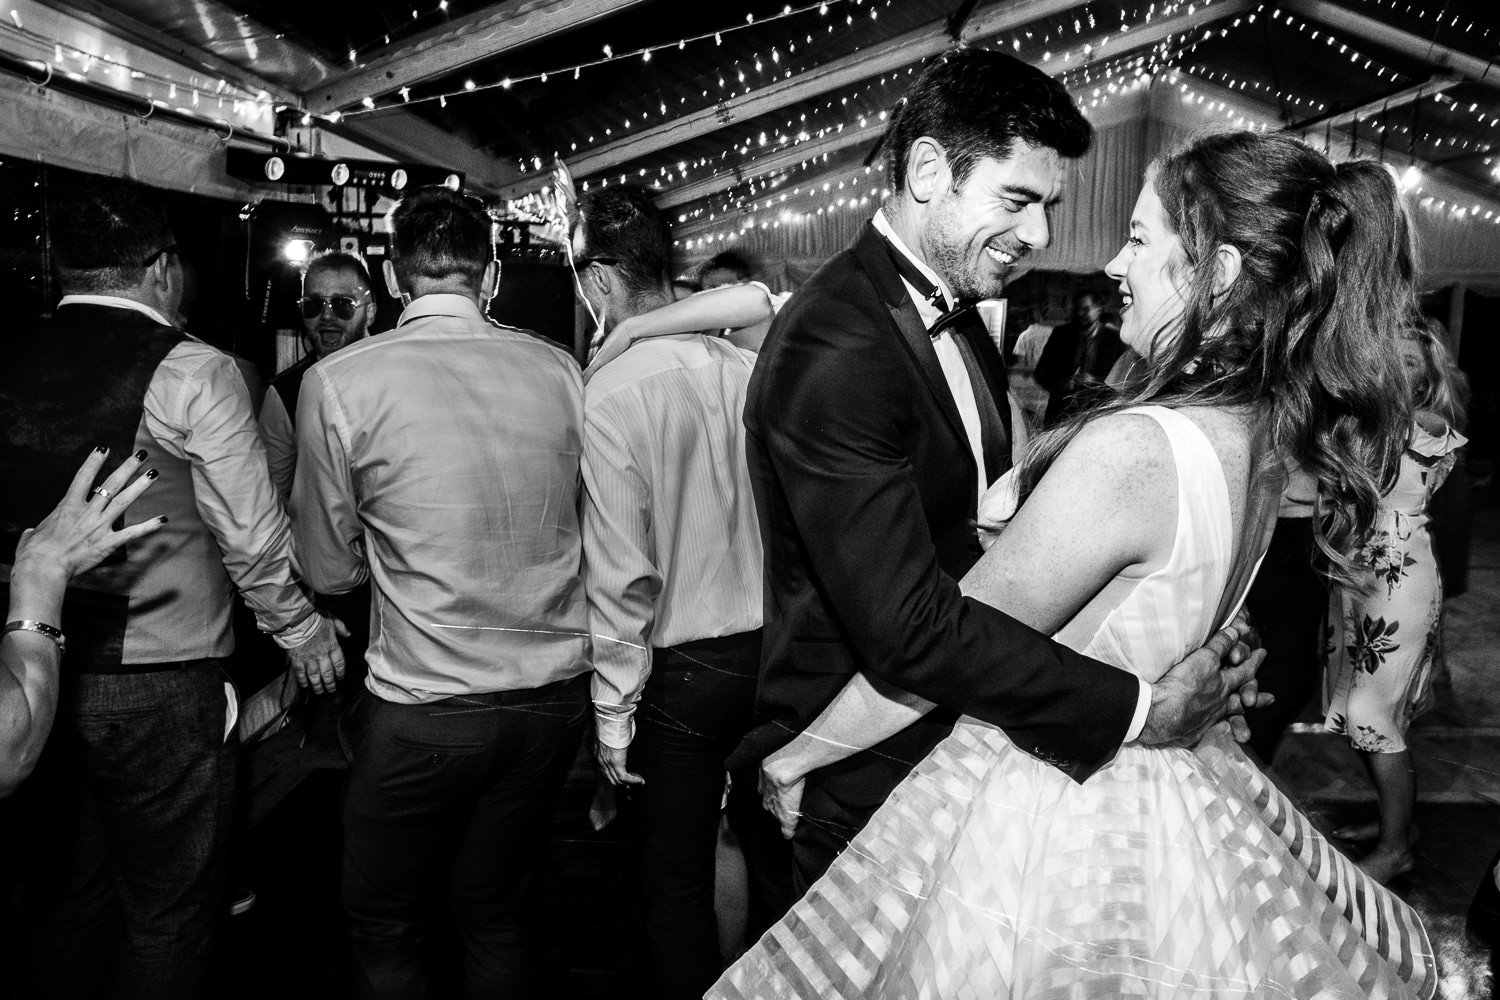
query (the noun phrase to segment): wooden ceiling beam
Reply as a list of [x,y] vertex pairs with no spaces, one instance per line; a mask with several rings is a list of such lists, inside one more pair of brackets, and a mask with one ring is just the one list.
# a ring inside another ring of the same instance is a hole
[[741,169],[668,190],[656,199],[658,206],[668,209],[691,203],[733,188],[745,182],[796,167],[803,162],[865,143],[873,143],[883,130],[878,124],[862,128],[853,126],[826,136],[790,146],[742,165]]
[[307,107],[318,115],[358,105],[365,97],[386,94],[459,70],[465,66],[508,52],[612,15],[645,0],[503,0],[418,35],[405,42],[383,50],[379,56],[326,81],[306,94]]
[[1366,40],[1426,63],[1436,71],[1449,71],[1467,80],[1500,89],[1500,69],[1493,62],[1423,38],[1328,0],[1282,0],[1281,7],[1334,29]]
[[[868,188],[882,189],[885,182],[883,175],[873,172],[866,176],[863,165],[857,164],[844,165],[805,177],[799,177],[786,185],[786,189],[816,187],[828,182],[831,187],[842,181],[854,187],[856,195],[860,191],[868,192]],[[732,213],[725,212],[712,219],[705,217],[693,219],[680,223],[673,223],[671,229],[674,240],[684,240],[694,238],[703,232],[733,224],[736,218]],[[770,198],[775,199],[780,190],[757,196],[757,202]],[[790,207],[802,214],[796,203],[788,203]],[[765,212],[766,208],[760,208],[753,211]],[[866,213],[873,214],[874,206]]]
[[[742,97],[721,103],[569,158],[568,165],[576,178],[604,172],[618,165],[714,132],[740,120],[754,118],[920,61],[952,47],[946,19],[904,34],[850,56],[835,60]],[[1127,33],[1109,32],[1075,42],[1069,49],[1081,53],[1088,49],[1091,59],[1111,57],[1158,43],[1177,33],[1196,29],[1255,8],[1253,0],[1221,0],[1199,11],[1154,20]],[[975,42],[1075,7],[1078,0],[1022,0],[1016,3],[998,5],[971,19],[962,31],[963,41]],[[503,198],[516,198],[547,184],[548,176],[541,173],[501,191]],[[1083,65],[1084,60],[1053,59],[1042,69],[1054,76]]]
[[1368,100],[1353,108],[1320,114],[1285,126],[1281,131],[1298,132],[1314,127],[1329,128],[1339,128],[1390,110],[1406,106],[1427,97],[1434,96],[1463,82],[1457,76],[1439,76],[1414,86]]

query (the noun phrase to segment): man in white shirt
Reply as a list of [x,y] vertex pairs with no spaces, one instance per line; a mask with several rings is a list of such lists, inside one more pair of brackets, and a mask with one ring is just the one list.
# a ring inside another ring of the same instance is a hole
[[[35,996],[94,996],[109,982],[110,996],[194,997],[199,994],[222,901],[228,826],[232,812],[236,745],[229,737],[235,702],[222,666],[234,648],[229,615],[236,588],[264,630],[286,649],[300,681],[330,687],[344,667],[332,622],[316,611],[293,578],[291,529],[269,479],[248,392],[234,358],[175,329],[184,287],[184,269],[161,203],[144,189],[124,181],[91,178],[53,192],[50,229],[65,292],[54,318],[16,336],[0,382],[0,523],[31,524],[62,494],[83,456],[97,444],[111,449],[102,477],[132,454],[144,455],[156,478],[149,510],[124,514],[125,523],[165,514],[162,528],[73,582],[64,609],[64,691],[54,738],[24,795],[39,795],[39,853],[27,856],[41,908],[28,920],[37,940],[16,949],[35,970]],[[115,909],[123,919],[116,935],[106,930]]]
[[296,417],[299,461],[291,501],[300,568],[317,593],[341,594],[371,580],[372,606],[366,690],[345,718],[354,760],[345,808],[342,895],[354,957],[354,996],[401,998],[430,995],[433,915],[446,897],[462,936],[465,996],[535,996],[531,932],[536,925],[535,870],[545,850],[550,818],[587,722],[588,618],[582,582],[579,515],[583,409],[581,375],[571,357],[541,337],[488,321],[483,310],[499,279],[488,216],[479,202],[440,187],[411,192],[391,214],[392,255],[383,268],[388,289],[407,303],[396,329],[344,349],[316,364],[304,378]]
[[[744,453],[743,405],[755,355],[716,334],[723,321],[705,323],[713,332],[654,336],[631,343],[622,322],[672,305],[668,266],[671,242],[665,218],[644,188],[622,184],[586,196],[575,244],[580,288],[606,331],[606,341],[586,377],[584,459],[586,580],[594,644],[596,751],[602,774],[631,793],[653,979],[652,996],[668,1000],[697,1000],[722,972],[714,906],[715,851],[728,755],[751,725],[761,649],[761,547]],[[754,940],[789,902],[789,853],[759,803],[753,767],[732,783],[730,821],[745,851],[755,889],[749,939]]]

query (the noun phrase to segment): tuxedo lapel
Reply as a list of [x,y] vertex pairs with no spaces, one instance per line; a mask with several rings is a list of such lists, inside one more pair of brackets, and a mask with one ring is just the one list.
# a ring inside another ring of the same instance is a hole
[[970,454],[967,433],[928,332],[884,244],[884,237],[868,222],[861,236],[852,249],[855,258],[868,275],[893,323],[908,354],[922,376],[927,388],[966,455]]
[[981,318],[976,311],[974,322],[962,324],[955,334],[965,338],[980,369],[1005,433],[1005,454],[994,456],[987,472],[992,480],[1010,468],[1009,442],[1015,440],[1008,397],[1008,374],[1001,356]]

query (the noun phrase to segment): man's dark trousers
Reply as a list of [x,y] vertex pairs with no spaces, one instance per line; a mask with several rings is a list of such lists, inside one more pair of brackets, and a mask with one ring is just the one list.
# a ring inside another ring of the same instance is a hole
[[545,850],[556,802],[577,752],[589,713],[588,678],[584,675],[533,689],[460,696],[420,705],[391,704],[366,692],[351,708],[346,721],[353,762],[345,807],[342,897],[350,928],[356,997],[414,1000],[431,996],[432,933],[447,899],[464,951],[464,989],[466,997],[529,997],[539,995],[528,930],[536,924],[535,869]]
[[[627,757],[628,769],[643,776],[646,784],[629,789],[646,909],[646,925],[653,976],[652,996],[661,1000],[701,997],[722,971],[714,905],[715,859],[725,780],[725,760],[752,724],[761,649],[761,631],[750,632],[653,649],[652,670],[636,714],[636,733]],[[729,820],[745,853],[750,884],[750,935],[756,938],[790,906],[790,851],[771,816],[759,804],[756,768],[733,774]]]
[[222,659],[149,665],[158,669],[128,673],[79,673],[65,678],[57,725],[39,770],[22,790],[29,822],[36,822],[35,853],[29,853],[31,942],[24,948],[28,997],[193,998],[202,995],[214,932],[224,905],[228,833],[233,811],[236,741],[225,741],[225,678]]

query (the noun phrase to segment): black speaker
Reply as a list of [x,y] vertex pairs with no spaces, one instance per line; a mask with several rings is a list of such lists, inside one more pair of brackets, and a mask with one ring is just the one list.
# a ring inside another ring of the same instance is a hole
[[533,331],[554,342],[575,357],[575,298],[571,272],[564,263],[505,253],[503,247],[500,257],[501,270],[498,291],[489,304],[489,314],[496,322]]

